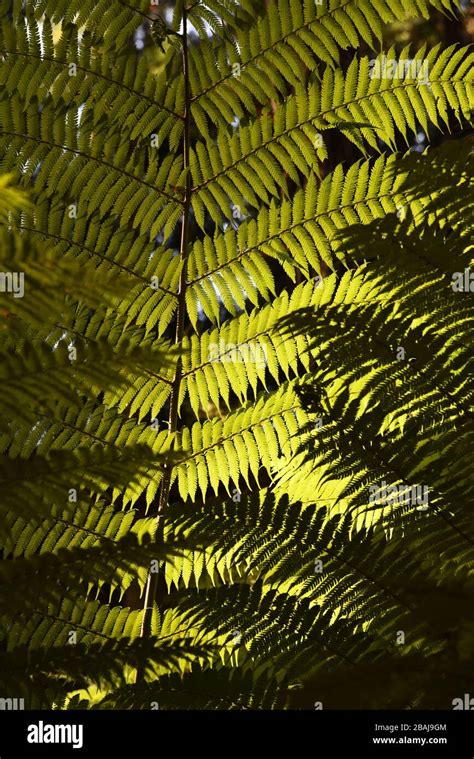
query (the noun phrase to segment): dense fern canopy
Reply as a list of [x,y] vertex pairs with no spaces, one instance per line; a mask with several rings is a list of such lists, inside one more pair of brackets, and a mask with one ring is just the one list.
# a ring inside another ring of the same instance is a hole
[[[473,483],[470,461],[473,442],[472,336],[474,277],[470,274],[474,214],[472,140],[474,52],[462,44],[386,45],[385,31],[392,21],[460,13],[455,0],[197,0],[177,0],[169,10],[145,0],[0,0],[0,373],[0,544],[0,691],[24,699],[29,708],[408,708],[450,708],[453,698],[474,688]],[[334,134],[352,151],[352,162],[330,154]],[[426,150],[411,150],[421,133]]]

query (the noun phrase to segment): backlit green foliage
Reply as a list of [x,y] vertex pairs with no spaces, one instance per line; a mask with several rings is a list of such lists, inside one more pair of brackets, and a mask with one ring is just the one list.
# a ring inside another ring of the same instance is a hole
[[[0,685],[3,696],[25,696],[28,707],[193,708],[359,707],[451,706],[451,699],[472,687],[473,621],[464,611],[472,602],[472,479],[468,467],[472,442],[472,291],[455,292],[452,275],[469,269],[472,257],[473,179],[469,140],[453,139],[420,155],[406,151],[417,135],[464,130],[472,121],[474,53],[466,46],[382,50],[384,27],[395,19],[457,12],[453,0],[268,0],[212,0],[176,5],[171,19],[143,0],[2,0],[0,50],[0,270],[25,273],[23,298],[3,287],[0,293],[0,490],[0,584]],[[370,493],[384,482],[396,487],[427,486],[428,508],[406,502],[374,503]],[[329,137],[337,131],[355,148],[358,160],[327,171]],[[134,47],[138,30],[146,44],[141,53]]]

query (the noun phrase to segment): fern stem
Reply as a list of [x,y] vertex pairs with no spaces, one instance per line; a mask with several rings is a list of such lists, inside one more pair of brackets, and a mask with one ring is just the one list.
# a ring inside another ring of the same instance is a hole
[[[190,123],[191,115],[190,111],[191,93],[189,74],[187,26],[187,9],[184,3],[183,8],[183,24],[182,47],[185,106],[183,145],[183,163],[185,171],[187,171],[183,209],[180,248],[180,257],[183,264],[181,270],[179,285],[175,337],[175,344],[180,345],[184,335],[186,303],[187,269],[186,265],[189,247],[189,231],[192,193],[190,169]],[[141,637],[146,637],[150,635],[154,600],[156,596],[160,573],[150,571],[148,574],[141,631]],[[166,466],[161,483],[158,507],[156,518],[155,543],[162,542],[164,534],[164,524],[163,519],[168,503],[171,479],[171,469]],[[169,434],[176,432],[178,419],[180,386],[183,377],[182,360],[178,357],[173,383],[168,420]],[[138,668],[137,673],[137,682],[143,681],[144,671]]]

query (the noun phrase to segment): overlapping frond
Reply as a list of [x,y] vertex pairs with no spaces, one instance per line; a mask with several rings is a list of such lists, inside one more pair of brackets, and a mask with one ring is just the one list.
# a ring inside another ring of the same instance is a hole
[[[368,681],[359,703],[378,707],[377,671],[394,684],[389,706],[441,704],[432,679],[441,660],[447,680],[472,665],[471,620],[458,624],[461,603],[472,600],[472,480],[468,467],[472,438],[472,241],[472,164],[468,141],[454,140],[418,155],[401,153],[421,131],[424,137],[472,124],[473,52],[463,45],[384,49],[384,26],[396,19],[455,11],[453,0],[303,0],[176,2],[172,13],[145,1],[3,0],[0,45],[0,340],[2,386],[0,433],[0,586],[1,687],[25,695],[30,706],[118,708],[268,708],[336,703]],[[354,159],[338,165],[329,154],[330,131],[346,138]]]
[[202,134],[207,136],[213,124],[223,127],[239,119],[257,115],[259,105],[267,104],[269,98],[278,102],[286,97],[292,87],[305,81],[320,61],[334,68],[339,64],[342,50],[359,47],[361,39],[375,50],[382,40],[384,24],[412,16],[428,17],[431,9],[453,12],[457,5],[450,0],[427,2],[377,0],[373,3],[366,0],[334,0],[321,4],[308,0],[297,4],[288,0],[279,0],[268,4],[266,13],[250,31],[236,34],[234,44],[225,51],[213,47],[211,43],[203,42],[192,51],[191,62],[192,112]]

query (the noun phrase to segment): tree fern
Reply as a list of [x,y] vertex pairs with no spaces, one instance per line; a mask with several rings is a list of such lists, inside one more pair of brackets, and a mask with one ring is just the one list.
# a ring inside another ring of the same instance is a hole
[[[266,708],[336,704],[350,682],[374,682],[383,670],[394,685],[389,703],[377,689],[360,695],[364,705],[447,705],[430,684],[440,660],[453,680],[472,655],[469,622],[452,638],[459,598],[469,597],[472,544],[468,504],[472,487],[466,468],[470,439],[469,293],[454,293],[447,278],[468,268],[472,251],[464,219],[470,219],[472,175],[466,146],[459,139],[419,156],[403,153],[420,130],[426,135],[464,129],[472,122],[472,50],[459,46],[384,47],[384,29],[392,20],[457,12],[452,0],[330,0],[325,5],[287,0],[176,2],[171,16],[146,2],[2,1],[0,151],[0,255],[6,272],[22,271],[26,297],[0,292],[3,395],[0,435],[2,493],[2,584],[14,590],[0,605],[3,687],[9,693],[16,682],[31,706],[121,708]],[[429,509],[369,500],[381,482],[402,489],[420,482],[429,488]],[[349,166],[332,160],[329,136],[337,131],[358,155]],[[439,602],[450,611],[441,623],[432,610]],[[134,43],[139,32],[145,43],[140,55]]]

